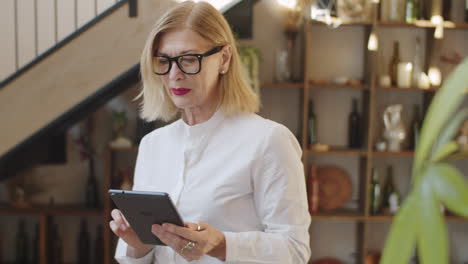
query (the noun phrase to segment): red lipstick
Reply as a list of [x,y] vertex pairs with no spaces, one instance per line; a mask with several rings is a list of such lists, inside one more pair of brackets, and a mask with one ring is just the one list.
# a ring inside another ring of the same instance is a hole
[[171,90],[175,95],[180,96],[184,95],[190,92],[191,90],[192,89],[184,88],[171,88]]

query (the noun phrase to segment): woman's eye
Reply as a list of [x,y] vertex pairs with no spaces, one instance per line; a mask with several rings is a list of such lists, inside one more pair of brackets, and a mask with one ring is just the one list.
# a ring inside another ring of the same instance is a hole
[[197,59],[194,57],[183,57],[182,60],[183,63],[195,63]]
[[158,63],[161,64],[168,64],[169,62],[170,61],[164,58],[160,58],[159,60],[158,58]]

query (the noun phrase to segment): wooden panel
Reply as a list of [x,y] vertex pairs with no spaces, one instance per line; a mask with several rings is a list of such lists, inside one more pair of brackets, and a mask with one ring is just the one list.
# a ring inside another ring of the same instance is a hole
[[0,10],[0,25],[1,23],[0,32],[1,40],[0,58],[2,58],[2,63],[0,63],[0,78],[2,80],[15,71],[15,41],[14,2],[15,0],[3,0],[1,3],[2,7]]
[[23,1],[17,1],[18,21],[18,35],[19,65],[20,67],[30,62],[35,56],[35,46],[34,48],[35,39],[34,0],[25,0]]
[[[56,43],[56,36],[55,13],[55,9],[54,0],[36,0],[38,4],[37,7],[37,27],[38,51],[38,55],[44,52],[51,47]],[[63,15],[70,16],[70,14],[67,14],[63,9]],[[62,0],[57,2],[63,2]]]

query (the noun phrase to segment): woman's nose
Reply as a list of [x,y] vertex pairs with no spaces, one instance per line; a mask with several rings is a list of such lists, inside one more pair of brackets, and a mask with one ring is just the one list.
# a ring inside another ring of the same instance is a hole
[[180,69],[175,61],[170,62],[172,63],[171,68],[168,74],[169,74],[169,78],[173,80],[179,79],[183,77],[184,75],[184,74]]

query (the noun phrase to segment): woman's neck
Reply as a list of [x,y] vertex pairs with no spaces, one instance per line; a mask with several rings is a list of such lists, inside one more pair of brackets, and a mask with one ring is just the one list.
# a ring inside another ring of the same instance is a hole
[[208,121],[214,114],[217,111],[219,103],[217,102],[209,104],[208,104],[201,107],[195,107],[183,109],[182,119],[190,126],[199,124]]

